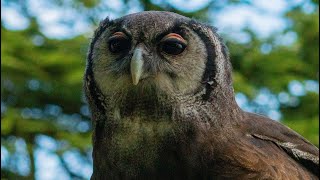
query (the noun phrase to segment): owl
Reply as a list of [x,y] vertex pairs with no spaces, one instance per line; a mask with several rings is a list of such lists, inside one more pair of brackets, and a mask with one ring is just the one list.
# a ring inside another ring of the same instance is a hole
[[148,11],[128,15],[114,20],[104,19],[95,32],[89,48],[84,79],[84,89],[92,116],[93,132],[93,173],[90,179],[278,179],[318,179],[319,159],[319,152],[317,148],[291,129],[277,122],[262,116],[246,112],[240,109],[235,100],[234,91],[232,83],[232,69],[227,48],[218,34],[216,29],[210,26],[171,12]]

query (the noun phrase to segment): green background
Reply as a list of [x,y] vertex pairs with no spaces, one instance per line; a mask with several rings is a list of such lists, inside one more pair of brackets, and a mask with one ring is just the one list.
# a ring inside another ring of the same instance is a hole
[[[33,179],[37,177],[42,163],[40,151],[44,151],[54,157],[60,169],[65,175],[65,179],[87,179],[90,175],[90,170],[92,165],[91,154],[91,124],[88,110],[82,91],[82,80],[90,34],[85,33],[59,38],[49,37],[43,33],[43,26],[39,21],[39,17],[32,12],[27,1],[11,0],[1,1],[2,8],[15,8],[29,23],[27,27],[19,30],[15,30],[8,28],[1,18],[1,175],[2,179]],[[272,113],[280,114],[279,118],[281,122],[287,125],[319,147],[319,89],[318,85],[319,77],[319,0],[312,1],[302,1],[287,9],[281,16],[289,22],[284,29],[265,37],[258,36],[250,26],[240,30],[248,36],[250,41],[240,42],[229,34],[220,31],[230,51],[234,71],[233,75],[234,85],[240,104],[243,109],[272,117]],[[118,17],[127,14],[132,7],[138,3],[139,10],[164,10],[173,11],[189,17],[193,17],[212,24],[212,12],[221,12],[225,6],[253,6],[251,1],[238,1],[234,0],[218,1],[210,1],[200,8],[193,10],[183,10],[170,1],[128,0],[123,0],[121,7],[118,11],[112,12]],[[83,16],[78,19],[89,24],[92,32],[97,26],[101,12],[114,11],[107,6],[101,6],[99,0],[79,0],[69,1],[51,0],[50,5],[64,9],[71,9]],[[281,38],[294,33],[296,38],[291,44],[281,44]],[[73,26],[66,16],[65,22],[60,22],[65,26]],[[305,4],[313,7],[313,11],[304,11]]]

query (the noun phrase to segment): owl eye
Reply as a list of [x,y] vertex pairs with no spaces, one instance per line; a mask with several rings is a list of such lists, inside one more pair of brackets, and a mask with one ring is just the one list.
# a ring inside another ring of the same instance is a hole
[[108,41],[109,49],[112,53],[118,53],[125,52],[129,50],[131,46],[131,42],[130,41],[124,33],[120,32],[116,32],[110,37]]
[[183,52],[187,45],[185,40],[179,35],[174,33],[170,33],[170,34],[163,38],[162,43],[161,41],[160,47],[161,51],[165,52],[166,54],[175,55],[181,54]]

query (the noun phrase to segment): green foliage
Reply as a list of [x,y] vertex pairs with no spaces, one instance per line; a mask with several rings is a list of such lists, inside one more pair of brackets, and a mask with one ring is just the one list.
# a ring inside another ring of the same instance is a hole
[[[27,8],[27,3],[20,1],[4,1],[4,4],[13,4],[21,9],[21,13],[31,22],[28,28],[21,31],[15,31],[8,29],[1,23],[1,120],[1,155],[7,154],[5,159],[0,160],[5,163],[1,167],[1,177],[11,179],[33,179],[36,171],[34,154],[36,150],[43,148],[38,138],[44,136],[50,138],[57,146],[51,153],[59,156],[60,164],[66,170],[71,178],[82,178],[87,177],[75,172],[65,161],[65,154],[76,150],[80,153],[83,162],[90,165],[91,133],[91,125],[87,107],[84,101],[82,90],[82,79],[84,71],[86,54],[90,39],[82,35],[65,39],[50,39],[41,33],[41,27],[37,19]],[[261,39],[250,29],[243,30],[252,38],[248,43],[240,43],[225,35],[234,69],[233,75],[235,91],[244,93],[251,102],[258,95],[260,88],[267,88],[276,96],[280,93],[287,93],[289,101],[279,102],[283,122],[319,147],[319,110],[319,92],[306,91],[305,95],[293,95],[287,85],[294,80],[304,84],[306,80],[312,80],[318,83],[319,47],[319,19],[318,1],[314,0],[316,10],[311,13],[305,13],[299,5],[283,16],[292,22],[292,26],[288,26],[284,32],[277,33],[266,39]],[[200,19],[205,22],[210,20],[209,11],[221,10],[223,6],[231,5],[251,4],[246,1],[229,1],[219,4],[212,1],[202,8],[187,12],[178,8],[168,1],[157,2],[146,0],[139,0],[140,6],[143,10],[170,10],[186,16]],[[53,0],[53,4],[65,8],[70,8],[83,14],[88,23],[94,26],[98,23],[98,15],[106,9],[113,11],[109,7],[102,8],[98,5],[103,1],[95,0],[76,0],[69,4],[59,0]],[[29,169],[26,174],[19,171],[20,164],[16,161],[16,157],[21,155],[21,147],[25,148],[26,159],[23,163],[28,163]],[[289,33],[295,34],[297,38],[293,44],[287,45],[281,45],[282,37]],[[118,10],[119,16],[124,14],[134,4],[129,0],[123,0],[125,10]],[[261,50],[264,45],[272,48],[270,52],[264,53]],[[26,145],[20,146],[22,140]]]
[[315,118],[308,119],[306,124],[306,120],[304,119],[286,120],[284,120],[284,123],[289,127],[297,132],[302,135],[311,142],[315,144],[315,145],[319,147],[319,129],[316,127],[319,127],[319,118],[317,117],[313,117]]

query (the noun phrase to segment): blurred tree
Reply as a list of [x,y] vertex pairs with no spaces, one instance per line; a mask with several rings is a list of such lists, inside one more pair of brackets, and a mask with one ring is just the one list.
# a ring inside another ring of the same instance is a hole
[[[245,44],[241,44],[231,39],[227,44],[230,49],[232,63],[235,71],[234,76],[235,83],[234,84],[236,92],[242,92],[252,99],[257,96],[260,88],[267,88],[273,92],[277,97],[282,115],[283,122],[301,134],[319,147],[319,94],[318,90],[319,72],[319,20],[318,1],[315,1],[316,10],[312,13],[305,13],[302,6],[296,6],[286,13],[285,17],[292,22],[292,25],[287,27],[283,32],[275,34],[267,39],[258,39],[256,35],[249,29],[244,30],[250,35],[251,41]],[[295,43],[288,45],[285,44],[285,38],[289,36],[296,37]],[[262,106],[252,101],[254,107],[256,112],[265,110]],[[310,86],[317,86],[316,91],[310,89]],[[295,92],[301,89],[300,92]]]
[[[86,179],[91,175],[83,171],[83,166],[91,166],[91,124],[88,109],[82,94],[82,80],[85,64],[85,58],[89,41],[83,34],[65,39],[51,39],[44,34],[40,19],[29,6],[28,1],[13,0],[9,1],[3,0],[2,8],[10,7],[15,9],[27,19],[30,24],[24,30],[16,31],[8,29],[1,20],[1,147],[1,177],[9,179],[32,179],[37,176],[39,169],[38,151],[44,150],[58,159],[59,164],[70,178],[77,179]],[[234,69],[234,87],[239,96],[247,100],[243,108],[255,112],[270,115],[270,105],[261,103],[261,98],[265,97],[270,100],[274,100],[273,106],[282,113],[282,121],[318,146],[319,136],[319,117],[318,113],[319,101],[319,92],[311,87],[318,86],[319,76],[319,42],[318,1],[314,0],[312,5],[316,8],[311,12],[304,12],[303,7],[304,3],[292,8],[283,16],[292,23],[282,32],[276,33],[266,39],[262,39],[255,34],[251,28],[242,30],[251,37],[249,42],[243,43],[224,35],[229,48]],[[98,0],[77,0],[71,1],[51,0],[47,6],[60,7],[62,12],[66,9],[71,9],[76,12],[81,20],[94,28],[99,21],[101,12],[110,11],[120,16],[128,13],[133,5],[140,10],[167,10],[206,21],[210,21],[209,12],[222,10],[227,5],[251,4],[251,1],[210,1],[202,7],[193,11],[185,11],[175,5],[172,1],[130,0],[119,1],[122,6],[119,10],[111,9],[109,5]],[[74,19],[65,18],[61,23],[71,28],[74,24]],[[73,162],[69,161],[70,153],[75,156],[81,167],[77,169]],[[289,36],[297,38],[292,44],[283,44],[284,38]]]

